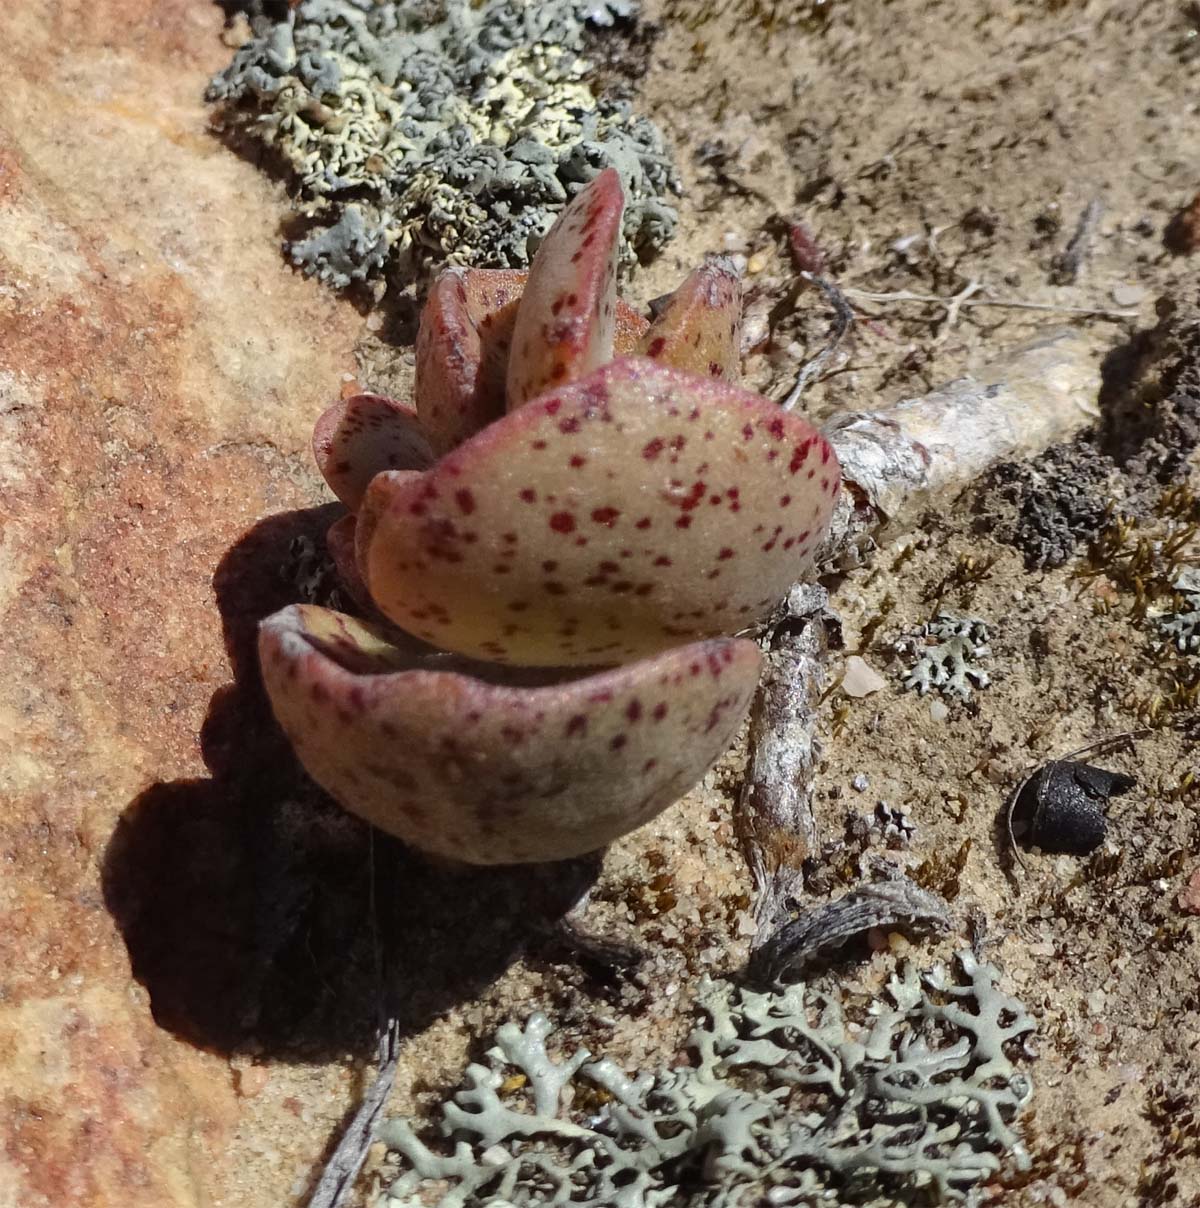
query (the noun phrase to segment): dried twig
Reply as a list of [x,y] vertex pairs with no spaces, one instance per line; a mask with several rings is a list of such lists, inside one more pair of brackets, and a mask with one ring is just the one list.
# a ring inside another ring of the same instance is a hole
[[375,1136],[375,1129],[395,1082],[399,1052],[399,1024],[393,1017],[388,1022],[380,1042],[380,1061],[376,1076],[327,1163],[308,1203],[308,1208],[340,1208],[353,1188]]
[[1055,330],[1018,348],[969,377],[959,378],[921,397],[900,401],[881,411],[846,413],[833,419],[825,430],[841,462],[845,484],[820,561],[827,566],[838,566],[885,523],[906,520],[935,501],[955,497],[992,466],[1003,460],[1034,455],[1051,445],[1069,439],[1098,419],[1099,365],[1079,331]]
[[810,271],[800,271],[799,276],[806,281],[818,286],[833,306],[835,314],[833,329],[830,338],[823,348],[803,365],[792,389],[781,403],[782,408],[789,411],[796,406],[810,382],[814,380],[838,348],[854,321],[854,313],[840,288],[828,280]]
[[1084,260],[1089,252],[1092,233],[1103,211],[1103,207],[1099,198],[1092,198],[1081,214],[1075,231],[1063,252],[1055,257],[1051,268],[1050,279],[1054,285],[1069,285],[1076,281]]
[[825,684],[826,618],[827,593],[816,584],[801,584],[791,590],[782,617],[768,634],[767,670],[754,702],[749,740],[751,755],[735,818],[740,839],[756,888],[755,912],[759,935],[771,935],[789,914],[789,901],[802,892],[803,862],[820,848],[812,800],[814,773],[819,754],[815,727]]
[[972,280],[957,294],[948,297],[914,293],[909,291],[873,292],[847,287],[842,290],[848,298],[877,303],[907,303],[937,305],[946,309],[948,318],[956,318],[959,310],[968,307],[990,307],[1016,309],[1117,319],[1138,317],[1139,310],[1072,306],[1053,303],[1040,303],[1022,299],[988,296],[975,296],[985,288],[979,282]]

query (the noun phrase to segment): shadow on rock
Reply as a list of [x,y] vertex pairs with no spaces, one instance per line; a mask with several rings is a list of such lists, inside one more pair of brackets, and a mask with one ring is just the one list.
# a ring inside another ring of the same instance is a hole
[[335,505],[276,516],[255,526],[225,555],[213,579],[235,681],[214,694],[200,739],[210,779],[155,784],[127,806],[105,856],[105,898],[125,937],[136,979],[148,988],[156,1022],[192,1043],[222,1052],[244,1049],[297,1060],[369,1048],[382,1017],[394,1013],[406,1035],[419,1030],[442,1012],[482,991],[579,899],[595,878],[599,861],[581,860],[549,866],[464,870],[439,868],[345,813],[308,779],[274,721],[257,671],[256,634],[260,619],[293,602],[340,605],[333,570],[324,554],[324,532],[341,509]]

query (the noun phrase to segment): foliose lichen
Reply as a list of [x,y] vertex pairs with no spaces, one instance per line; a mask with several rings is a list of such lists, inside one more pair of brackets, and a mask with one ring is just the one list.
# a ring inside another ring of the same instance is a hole
[[1171,645],[1181,653],[1187,654],[1200,652],[1200,571],[1194,570],[1183,571],[1173,584],[1181,602],[1175,610],[1158,615],[1155,619],[1159,629]]
[[[935,688],[943,695],[969,699],[973,686],[984,689],[991,681],[988,673],[977,661],[991,656],[987,626],[981,619],[943,608],[912,638],[904,639],[897,645],[901,653],[919,653],[917,660],[903,675],[903,686],[924,695]],[[936,644],[923,646],[916,644],[921,639],[933,639]]]
[[688,1039],[694,1064],[630,1077],[610,1058],[595,1060],[583,1049],[556,1061],[546,1050],[552,1027],[544,1014],[501,1027],[484,1062],[469,1065],[464,1084],[441,1109],[442,1145],[427,1145],[406,1118],[387,1121],[379,1134],[404,1169],[378,1201],[389,1208],[562,1205],[614,1208],[811,1204],[835,1194],[910,1194],[926,1187],[944,1200],[972,1201],[974,1188],[997,1171],[1006,1155],[1024,1168],[1029,1160],[1012,1123],[1032,1095],[1032,1082],[1015,1064],[1035,1027],[1021,1003],[998,989],[999,971],[965,951],[957,954],[955,971],[940,965],[922,977],[911,966],[888,983],[888,1001],[877,1001],[861,1024],[849,1021],[837,1000],[798,984],[763,992],[706,980],[699,1000],[704,1016]]
[[667,199],[679,187],[661,132],[622,100],[592,94],[584,41],[637,11],[632,0],[307,0],[293,7],[245,0],[252,35],[210,85],[207,97],[222,106],[224,121],[274,149],[295,173],[299,213],[313,224],[309,234],[287,245],[293,263],[337,288],[390,271],[408,278],[445,263],[522,267],[564,203],[606,166],[619,170],[629,201],[624,220],[624,260],[658,248],[672,235],[677,215]]

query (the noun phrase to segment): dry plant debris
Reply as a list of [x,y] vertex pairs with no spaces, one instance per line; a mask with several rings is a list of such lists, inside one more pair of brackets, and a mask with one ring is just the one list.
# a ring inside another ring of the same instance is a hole
[[387,1121],[378,1134],[396,1157],[401,1171],[375,1202],[382,1208],[571,1205],[587,1208],[663,1208],[667,1204],[727,1208],[764,1201],[777,1205],[809,1204],[838,1194],[904,1196],[929,1190],[942,1200],[965,1200],[1009,1158],[1022,1169],[1029,1161],[1013,1122],[1032,1096],[1032,1083],[1016,1062],[1026,1056],[1035,1024],[1021,1003],[1000,990],[998,969],[960,950],[951,969],[940,964],[924,975],[907,965],[861,1018],[850,1019],[839,999],[799,983],[763,992],[705,979],[698,999],[703,1015],[687,1040],[692,1063],[630,1077],[613,1060],[577,1050],[556,1060],[546,1046],[554,1028],[543,1013],[501,1027],[483,1061],[468,1066],[463,1085],[441,1106],[440,1141],[423,1141],[407,1118]]

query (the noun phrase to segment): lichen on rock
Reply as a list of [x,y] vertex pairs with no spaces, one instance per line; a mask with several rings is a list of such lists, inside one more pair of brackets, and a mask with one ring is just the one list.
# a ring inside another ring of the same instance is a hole
[[523,266],[565,202],[607,166],[618,169],[628,197],[621,254],[626,263],[665,244],[677,221],[669,198],[678,186],[661,131],[622,100],[593,95],[585,53],[587,36],[612,36],[609,26],[633,18],[636,6],[628,0],[451,0],[436,5],[418,0],[303,0],[283,15],[260,0],[246,0],[252,35],[209,86],[208,99],[221,104],[224,123],[273,148],[296,175],[299,212],[314,225],[308,235],[287,244],[288,255],[297,266],[338,288],[391,271],[409,278],[444,264]]
[[849,1019],[839,1000],[800,983],[763,992],[725,982],[705,982],[698,1002],[704,1015],[688,1039],[693,1063],[631,1077],[611,1058],[596,1060],[583,1048],[555,1061],[546,1047],[554,1028],[543,1014],[502,1026],[484,1060],[468,1066],[464,1084],[441,1108],[443,1144],[426,1144],[407,1119],[392,1119],[379,1132],[402,1169],[378,1202],[385,1207],[568,1204],[598,1208],[653,1208],[667,1204],[728,1208],[753,1202],[796,1206],[843,1192],[859,1195],[932,1191],[943,1200],[964,1200],[1009,1157],[1024,1168],[1029,1160],[1012,1123],[1032,1096],[1032,1083],[1017,1065],[1035,1025],[1021,1003],[1000,991],[998,970],[962,950],[953,970],[940,965],[924,975],[906,966],[860,1022]]

